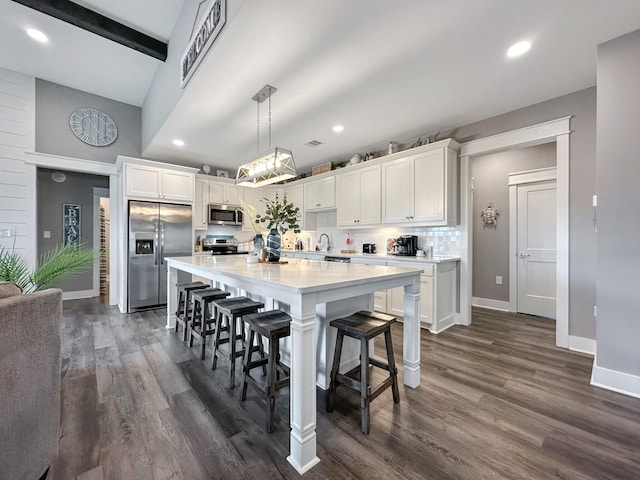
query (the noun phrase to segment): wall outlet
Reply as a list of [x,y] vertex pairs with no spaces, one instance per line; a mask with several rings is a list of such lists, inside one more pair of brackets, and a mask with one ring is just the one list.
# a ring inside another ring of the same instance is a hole
[[11,229],[0,229],[0,238],[11,238],[12,234],[11,233]]
[[503,284],[503,280],[502,276],[496,276],[495,282],[497,285],[501,285]]
[[51,232],[49,231],[43,231],[43,238],[47,239],[51,238]]

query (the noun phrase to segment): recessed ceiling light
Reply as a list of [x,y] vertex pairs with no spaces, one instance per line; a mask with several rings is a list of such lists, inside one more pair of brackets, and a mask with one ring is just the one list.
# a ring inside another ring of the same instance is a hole
[[509,48],[507,52],[507,56],[511,57],[511,58],[520,56],[527,52],[531,47],[531,42],[527,41],[521,41],[514,44]]
[[48,38],[44,33],[39,30],[31,28],[26,28],[26,32],[30,37],[39,42],[43,43],[48,42]]
[[340,133],[344,131],[344,127],[341,125],[337,125],[332,128],[335,133]]
[[186,143],[182,140],[178,139],[174,139],[173,142],[174,145],[180,147],[184,146],[185,144]]

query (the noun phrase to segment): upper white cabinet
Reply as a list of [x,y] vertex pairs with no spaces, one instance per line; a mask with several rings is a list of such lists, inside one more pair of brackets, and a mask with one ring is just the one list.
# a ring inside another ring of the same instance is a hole
[[[273,186],[266,186],[264,187],[255,188],[247,187],[239,187],[239,192],[242,198],[243,202],[254,207],[257,213],[255,214],[264,215],[266,210],[266,203],[262,200],[266,199],[274,199],[276,190]],[[248,216],[243,214],[243,224],[242,229],[246,231],[255,231]],[[262,224],[262,230],[266,228],[266,224]]]
[[193,210],[193,228],[199,230],[206,230],[208,227],[208,211],[209,189],[209,179],[198,176],[196,176],[195,185],[195,194]]
[[299,184],[298,185],[292,184],[294,185],[286,185],[281,190],[283,195],[286,195],[287,201],[292,203],[294,206],[299,208],[299,212],[297,218],[300,229],[305,229],[304,214],[304,190],[303,185]]
[[306,211],[322,210],[335,208],[335,175],[318,180],[310,181],[304,184],[304,204]]
[[342,228],[369,227],[379,225],[381,220],[381,169],[380,165],[373,166],[346,173],[341,173],[336,176],[336,193],[337,227]]
[[233,183],[224,182],[219,180],[210,180],[209,189],[209,203],[216,204],[220,204],[239,205],[240,193],[240,188]]
[[409,225],[440,226],[455,225],[457,221],[457,151],[449,145],[458,145],[454,141],[449,140],[433,144],[433,146],[447,142],[443,146],[396,159],[382,164],[382,224],[387,225]]
[[193,203],[194,199],[194,173],[143,164],[125,163],[125,170],[126,184],[125,189],[127,197],[175,201]]

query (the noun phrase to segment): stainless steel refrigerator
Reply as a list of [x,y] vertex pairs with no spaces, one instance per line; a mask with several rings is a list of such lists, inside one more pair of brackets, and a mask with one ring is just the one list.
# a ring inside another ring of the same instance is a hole
[[190,205],[169,204],[138,201],[129,201],[128,304],[128,311],[167,303],[167,268],[164,257],[192,255],[192,211]]

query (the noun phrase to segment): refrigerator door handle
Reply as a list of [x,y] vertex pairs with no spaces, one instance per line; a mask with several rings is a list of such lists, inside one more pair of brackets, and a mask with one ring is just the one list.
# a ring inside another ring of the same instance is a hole
[[160,264],[164,266],[164,222],[160,222]]
[[158,249],[159,241],[158,228],[157,223],[154,227],[155,234],[154,237],[154,246],[155,250],[154,261],[154,265],[158,265]]

